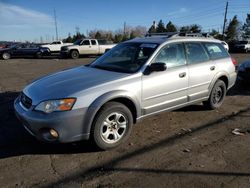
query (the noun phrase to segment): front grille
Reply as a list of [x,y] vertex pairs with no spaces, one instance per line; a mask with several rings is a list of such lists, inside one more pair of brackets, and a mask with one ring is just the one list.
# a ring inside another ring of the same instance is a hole
[[61,51],[67,51],[67,47],[61,47]]
[[31,99],[28,97],[23,93],[21,93],[20,100],[23,106],[28,109],[32,106],[32,99]]

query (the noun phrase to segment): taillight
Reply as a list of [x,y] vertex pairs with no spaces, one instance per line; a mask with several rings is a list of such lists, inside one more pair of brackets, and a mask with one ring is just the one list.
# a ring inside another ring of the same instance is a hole
[[232,57],[231,58],[232,62],[236,68],[237,65],[238,67],[238,63],[236,59]]

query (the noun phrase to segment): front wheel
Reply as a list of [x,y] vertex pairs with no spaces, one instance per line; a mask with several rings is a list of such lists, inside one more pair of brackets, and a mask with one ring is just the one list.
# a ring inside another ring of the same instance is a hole
[[7,60],[11,58],[11,55],[9,53],[5,52],[2,54],[2,58],[5,60]]
[[204,106],[208,108],[209,109],[213,110],[219,108],[222,104],[224,100],[226,93],[226,89],[227,91],[226,87],[225,82],[221,80],[218,80],[215,84],[211,92],[210,96],[208,100],[203,102]]
[[72,50],[70,54],[72,59],[78,59],[79,57],[79,52],[77,50],[73,50],[73,52]]
[[131,132],[133,123],[133,118],[131,113],[129,109],[124,105],[120,103],[114,102],[109,102],[103,106],[95,119],[92,129],[92,133],[93,139],[95,143],[100,149],[104,150],[111,149],[119,145],[126,140],[129,136]]

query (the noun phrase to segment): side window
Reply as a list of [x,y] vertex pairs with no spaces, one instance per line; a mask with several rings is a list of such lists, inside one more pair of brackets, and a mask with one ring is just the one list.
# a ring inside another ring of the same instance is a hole
[[82,43],[82,45],[90,45],[90,41],[88,40],[84,40]]
[[96,45],[96,41],[95,40],[91,40],[92,45]]
[[229,56],[225,49],[221,44],[217,43],[205,43],[205,47],[209,54],[211,58],[212,59],[216,59],[225,58]]
[[156,57],[154,62],[158,62],[165,63],[167,66],[167,68],[170,68],[185,65],[186,61],[184,51],[183,44],[170,44],[165,46],[160,50],[160,51],[158,55]]
[[209,57],[203,47],[200,43],[186,43],[186,52],[189,65],[190,64],[194,64],[204,62],[209,60]]

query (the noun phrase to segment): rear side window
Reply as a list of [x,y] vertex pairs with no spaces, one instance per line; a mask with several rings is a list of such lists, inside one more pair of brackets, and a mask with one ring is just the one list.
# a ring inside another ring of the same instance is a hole
[[205,43],[205,45],[204,43],[205,47],[209,54],[212,60],[213,59],[218,59],[225,58],[229,57],[229,56],[225,49],[221,44],[217,43]]
[[175,44],[169,44],[162,48],[159,53],[156,57],[154,61],[154,62],[158,62],[165,63],[168,69],[169,68],[181,66],[186,64],[185,54],[184,51],[183,44],[179,44],[177,43]]
[[92,45],[96,45],[96,41],[95,40],[91,40]]
[[209,56],[208,55],[201,44],[199,43],[186,43],[186,49],[187,59],[189,64],[194,64],[204,62],[209,60]]

